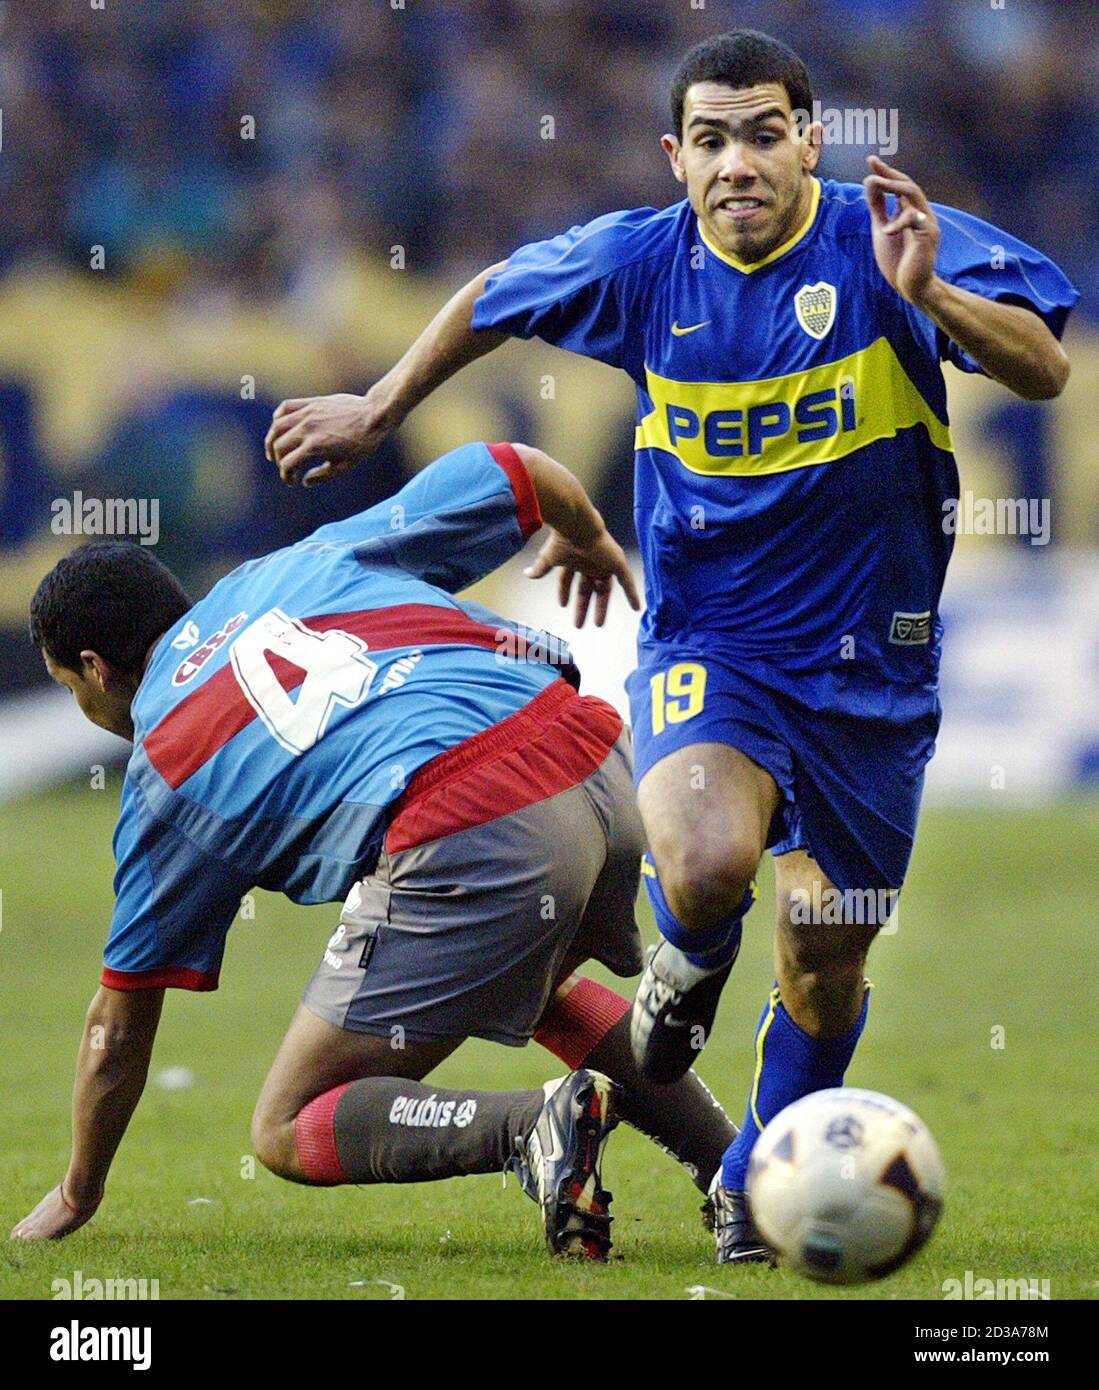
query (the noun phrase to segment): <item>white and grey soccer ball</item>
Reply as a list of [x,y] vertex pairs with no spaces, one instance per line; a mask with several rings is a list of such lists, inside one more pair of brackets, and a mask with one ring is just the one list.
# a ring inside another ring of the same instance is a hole
[[836,1284],[851,1284],[881,1278],[897,1270],[928,1241],[943,1206],[945,1171],[937,1145],[928,1128],[911,1109],[880,1093],[852,1087],[818,1091],[788,1106],[770,1121],[754,1146],[746,1183],[751,1214],[762,1237],[778,1252],[782,1263],[813,1279]]

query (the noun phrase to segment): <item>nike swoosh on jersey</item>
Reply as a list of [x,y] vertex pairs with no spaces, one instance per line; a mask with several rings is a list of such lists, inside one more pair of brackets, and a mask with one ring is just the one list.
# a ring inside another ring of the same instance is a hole
[[684,336],[708,325],[710,321],[706,320],[696,324],[684,327],[680,327],[674,320],[671,329],[674,336]]

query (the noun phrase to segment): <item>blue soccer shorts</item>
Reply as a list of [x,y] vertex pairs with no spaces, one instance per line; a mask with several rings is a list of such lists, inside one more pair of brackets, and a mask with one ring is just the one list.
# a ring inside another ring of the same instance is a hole
[[716,655],[697,641],[639,643],[639,667],[627,680],[632,715],[637,783],[662,758],[692,744],[717,743],[734,747],[770,774],[784,798],[770,826],[767,847],[776,855],[802,848],[815,859],[831,882],[842,891],[901,889],[912,851],[926,765],[934,750],[941,712],[933,692],[923,688],[893,688],[842,672],[790,673],[759,660]]

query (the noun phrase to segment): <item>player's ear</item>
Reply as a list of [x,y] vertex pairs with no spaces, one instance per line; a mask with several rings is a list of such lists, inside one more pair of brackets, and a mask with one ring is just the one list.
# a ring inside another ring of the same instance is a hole
[[678,182],[686,183],[686,172],[683,164],[681,143],[673,134],[666,134],[661,137],[661,144],[667,155],[674,175]]
[[810,123],[798,137],[802,143],[802,167],[808,172],[814,172],[819,162],[822,153],[823,131],[823,124],[819,121]]
[[81,650],[82,675],[85,681],[93,686],[101,692],[105,692],[111,680],[113,673],[111,666],[97,653],[90,649]]

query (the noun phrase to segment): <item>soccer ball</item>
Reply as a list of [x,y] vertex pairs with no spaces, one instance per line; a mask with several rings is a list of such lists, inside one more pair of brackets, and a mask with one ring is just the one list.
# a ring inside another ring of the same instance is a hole
[[884,1095],[863,1089],[837,1088],[814,1093],[786,1107],[769,1122],[754,1147],[747,1176],[748,1205],[760,1234],[778,1253],[782,1263],[817,1281],[849,1285],[879,1278],[894,1272],[924,1245],[934,1229],[944,1202],[945,1170],[936,1144],[928,1128],[909,1108]]

